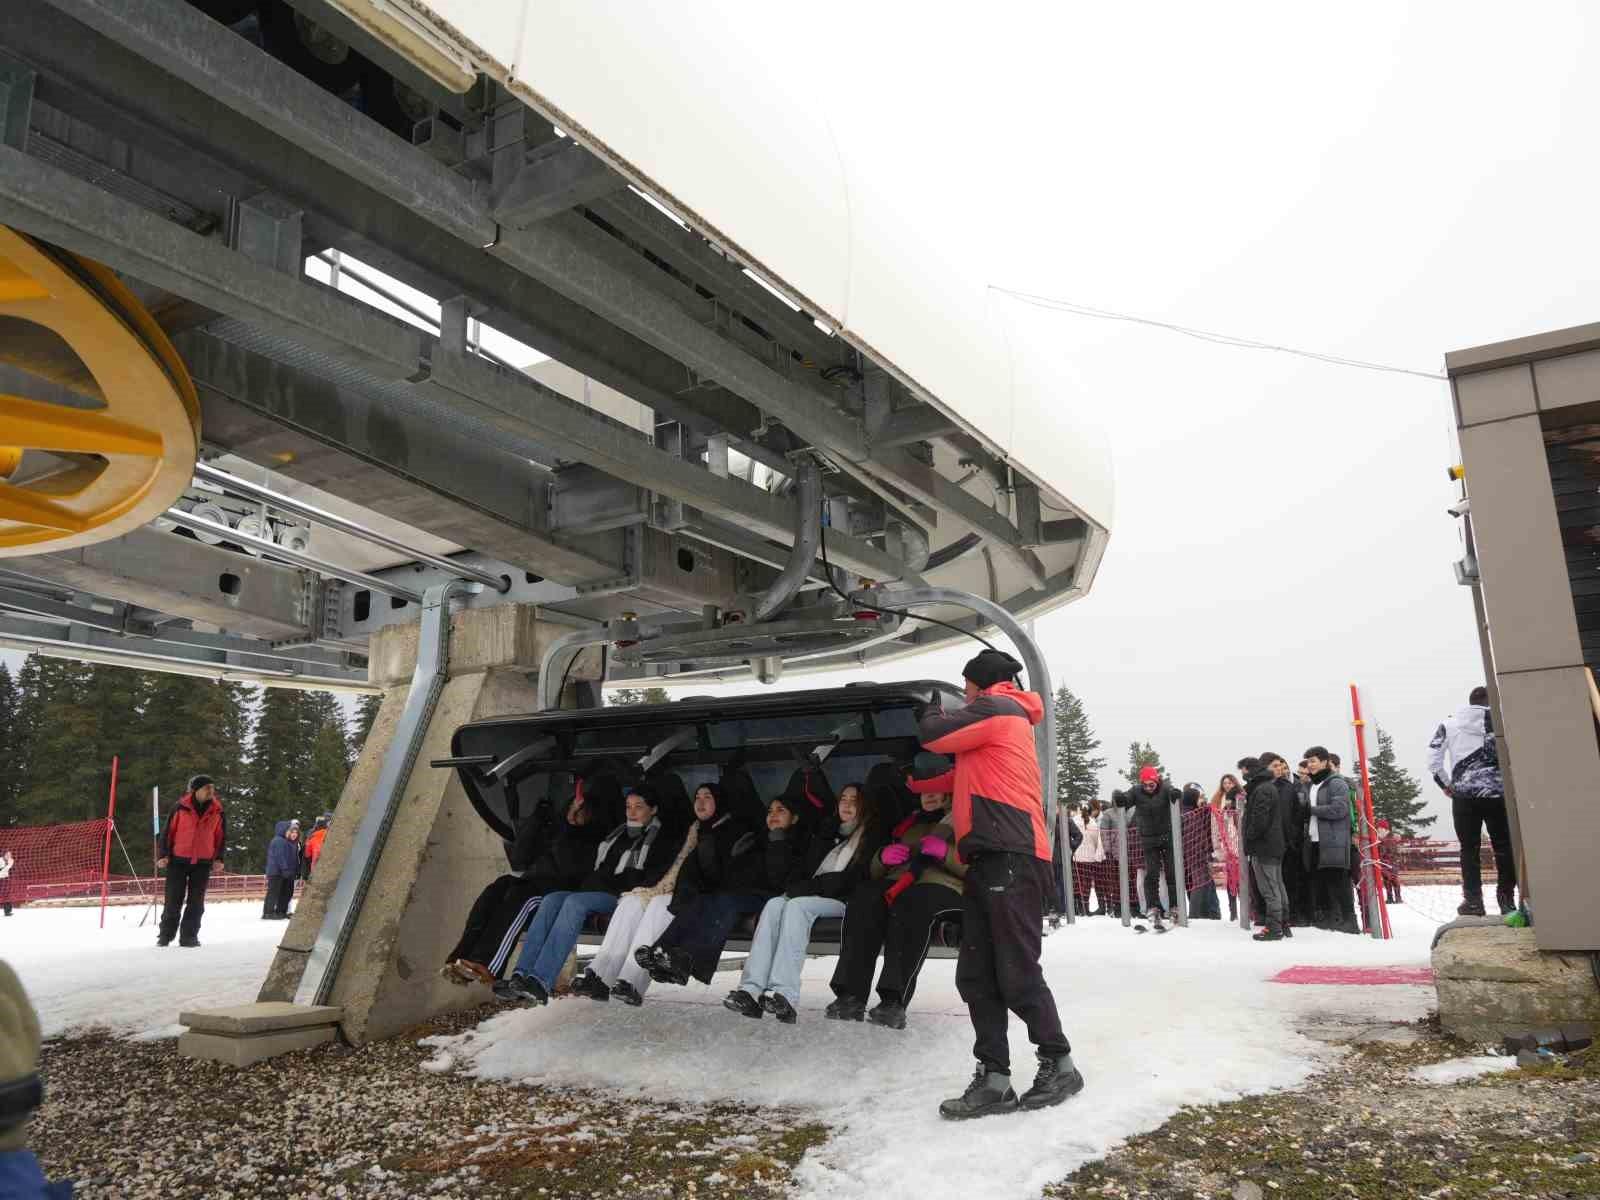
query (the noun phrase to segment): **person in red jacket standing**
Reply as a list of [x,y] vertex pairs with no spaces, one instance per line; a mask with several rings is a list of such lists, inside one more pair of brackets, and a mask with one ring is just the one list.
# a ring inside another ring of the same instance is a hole
[[[974,1028],[977,1069],[963,1096],[941,1102],[941,1116],[962,1119],[1059,1104],[1084,1087],[1040,963],[1045,898],[1051,889],[1052,850],[1046,827],[1034,730],[1045,714],[1040,696],[1016,686],[1022,664],[1000,651],[987,648],[964,666],[967,706],[952,712],[929,710],[920,720],[919,739],[927,750],[955,756],[955,769],[943,778],[953,795],[952,818],[958,858],[968,866],[963,893],[963,934],[955,976]],[[1033,1085],[1019,1099],[1010,1082],[1008,1010],[1024,1019],[1040,1065]]]
[[180,947],[199,947],[198,934],[204,910],[204,902],[212,867],[222,863],[227,840],[223,808],[211,778],[203,774],[194,776],[176,806],[171,810],[160,837],[157,866],[166,869],[165,898],[156,945],[166,947],[181,930]]

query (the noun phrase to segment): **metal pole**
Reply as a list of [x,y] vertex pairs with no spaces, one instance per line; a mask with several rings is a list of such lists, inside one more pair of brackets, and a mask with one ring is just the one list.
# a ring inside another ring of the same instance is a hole
[[358,571],[335,565],[319,558],[280,546],[272,541],[241,533],[231,527],[195,517],[177,508],[171,508],[163,517],[182,527],[213,534],[235,544],[256,548],[264,554],[325,576],[398,597],[417,604],[423,603],[423,595],[401,585]]
[[340,873],[294,997],[297,1004],[326,1004],[332,995],[342,960],[358,921],[389,832],[404,798],[404,790],[446,680],[450,626],[449,599],[477,587],[458,580],[430,586],[422,606],[417,659],[408,693],[390,746],[382,761],[371,798],[356,829],[350,853]]
[[195,463],[194,477],[215,483],[241,495],[261,501],[283,512],[298,516],[352,537],[392,550],[416,561],[485,585],[501,592],[509,591],[511,584],[507,578],[455,560],[408,546],[397,539],[296,499],[282,495],[204,463]]
[[1188,925],[1188,906],[1185,874],[1183,832],[1183,817],[1181,802],[1169,805],[1171,822],[1173,878],[1172,885],[1176,894],[1173,898],[1174,906],[1178,913],[1177,923],[1181,926]]
[[1369,885],[1369,933],[1375,938],[1388,938],[1391,933],[1381,892],[1373,885],[1375,881],[1374,871],[1377,854],[1368,757],[1365,736],[1365,722],[1362,716],[1358,687],[1352,682],[1350,689],[1357,751],[1361,769],[1360,781],[1361,792],[1359,808],[1363,824],[1361,850],[1363,855],[1362,876]]
[[[581,651],[590,646],[608,643],[612,640],[607,626],[601,625],[591,629],[581,630],[563,636],[550,643],[542,657],[537,685],[540,712],[558,709],[561,703],[560,680]],[[570,650],[569,656],[560,673],[556,672],[555,663]]]
[[1125,928],[1131,925],[1127,828],[1128,818],[1128,809],[1118,806],[1114,810],[1118,832],[1118,861],[1121,922]]

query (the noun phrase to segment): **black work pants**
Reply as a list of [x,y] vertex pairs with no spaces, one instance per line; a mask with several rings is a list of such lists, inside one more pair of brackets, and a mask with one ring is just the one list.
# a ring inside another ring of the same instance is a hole
[[264,903],[263,916],[269,918],[287,916],[294,889],[295,879],[291,876],[269,876],[267,880],[267,889]]
[[969,866],[963,897],[963,937],[956,973],[958,991],[968,1008],[975,1033],[974,1056],[990,1070],[1009,1075],[1008,1011],[1016,1013],[1026,1024],[1030,1040],[1041,1053],[1064,1054],[1071,1051],[1040,963],[1044,885],[1040,861],[1023,853],[980,854]]
[[193,863],[174,858],[169,860],[166,870],[164,904],[160,920],[159,939],[170,941],[175,934],[181,934],[181,940],[188,941],[197,938],[205,906],[205,896],[212,867],[211,860]]
[[879,999],[887,1003],[909,1006],[937,923],[962,914],[963,900],[952,888],[938,883],[915,883],[899,894],[891,906],[884,901],[891,881],[879,880],[860,885],[847,902],[838,960],[830,986],[836,995],[865,999],[872,984],[874,967],[881,952],[883,960],[876,987]]
[[1354,889],[1348,868],[1340,866],[1318,868],[1314,873],[1315,905],[1325,928],[1353,932],[1358,930],[1354,901]]
[[465,960],[484,966],[497,976],[501,975],[512,949],[536,913],[538,897],[543,893],[543,882],[507,874],[497,878],[484,888],[472,906],[459,941],[445,961]]
[[1159,884],[1161,873],[1165,872],[1170,906],[1175,912],[1178,908],[1178,893],[1173,849],[1170,838],[1144,840],[1145,869],[1144,886],[1144,907],[1147,914],[1155,914],[1161,910]]
[[1504,797],[1456,797],[1452,801],[1453,822],[1460,846],[1463,894],[1466,898],[1482,900],[1481,849],[1483,831],[1486,826],[1492,846],[1500,889],[1512,889],[1517,884],[1516,870]]
[[[1317,847],[1307,841],[1287,847],[1282,862],[1282,878],[1286,903],[1286,921],[1293,925],[1314,925],[1319,905],[1314,884],[1317,871],[1314,863]],[[1312,861],[1306,861],[1309,855]]]

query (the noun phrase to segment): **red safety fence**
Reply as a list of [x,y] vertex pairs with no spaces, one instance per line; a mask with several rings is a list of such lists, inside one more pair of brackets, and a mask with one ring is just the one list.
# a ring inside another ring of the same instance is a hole
[[[97,874],[91,881],[29,884],[26,900],[33,903],[70,903],[90,900],[99,901],[102,889],[102,880]],[[213,873],[207,889],[207,901],[262,899],[266,894],[267,880],[266,875],[245,875]],[[112,876],[106,885],[110,903],[134,902],[164,895],[165,877]],[[303,884],[297,880],[297,892]],[[13,903],[23,902],[21,897]]]
[[105,818],[88,821],[41,826],[11,827],[0,829],[0,902],[17,905],[39,898],[38,890],[59,887],[89,888],[98,897],[103,875],[103,858],[110,824]]

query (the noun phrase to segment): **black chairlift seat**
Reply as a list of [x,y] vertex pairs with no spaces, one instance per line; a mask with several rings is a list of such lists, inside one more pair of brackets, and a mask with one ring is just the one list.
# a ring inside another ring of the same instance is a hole
[[[837,688],[726,697],[694,697],[663,704],[568,710],[496,718],[461,726],[452,738],[452,756],[432,765],[456,768],[475,811],[503,840],[513,841],[518,823],[543,800],[569,795],[573,775],[597,759],[647,765],[649,779],[672,777],[671,791],[691,794],[700,783],[740,771],[764,803],[781,792],[799,763],[822,773],[834,794],[850,781],[880,788],[899,814],[908,796],[886,792],[917,754],[916,717],[935,695],[946,708],[965,702],[961,693],[946,683],[927,681],[905,684],[855,684]],[[810,954],[837,954],[843,920],[824,917],[812,929]],[[935,928],[930,957],[953,957],[960,945],[960,921],[949,921]],[[753,913],[736,925],[726,950],[747,951],[758,917]],[[581,944],[593,945],[602,940],[609,917],[596,914],[586,925]]]

